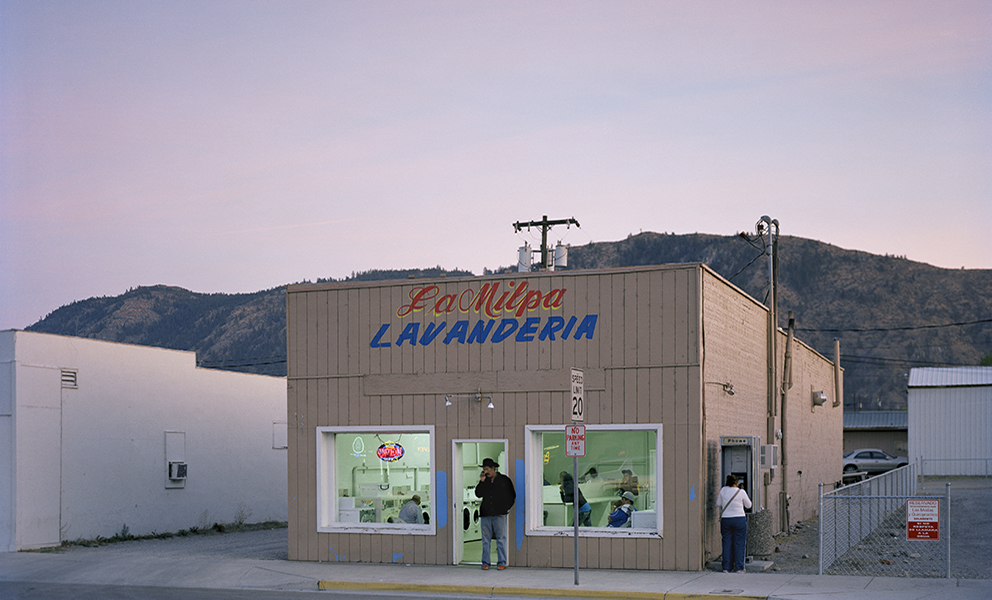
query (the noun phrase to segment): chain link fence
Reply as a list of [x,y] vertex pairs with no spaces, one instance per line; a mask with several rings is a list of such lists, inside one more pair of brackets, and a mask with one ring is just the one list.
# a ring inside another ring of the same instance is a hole
[[[914,463],[870,479],[825,493],[820,485],[819,574],[873,576],[950,577],[950,487],[948,483],[943,497],[919,491],[918,465]],[[910,532],[907,526],[907,505],[909,500],[914,500],[913,508],[922,505],[914,501],[925,500],[937,501],[922,503],[934,509],[934,514],[927,515],[924,534],[915,528]],[[909,539],[920,535],[939,539]]]

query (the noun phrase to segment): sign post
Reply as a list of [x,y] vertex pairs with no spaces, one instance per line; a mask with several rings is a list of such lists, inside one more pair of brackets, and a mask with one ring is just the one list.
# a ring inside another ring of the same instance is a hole
[[574,555],[574,584],[579,586],[579,554],[578,550],[579,504],[578,456],[585,457],[585,426],[574,424],[584,422],[584,374],[582,370],[572,367],[570,374],[570,401],[566,407],[566,411],[570,411],[573,424],[566,427],[566,456],[573,456],[573,527]]
[[573,457],[573,516],[575,563],[575,585],[579,585],[578,576],[578,550],[579,502],[578,465],[577,461],[580,456],[585,457],[585,426],[581,424],[574,424],[565,426],[565,455]]

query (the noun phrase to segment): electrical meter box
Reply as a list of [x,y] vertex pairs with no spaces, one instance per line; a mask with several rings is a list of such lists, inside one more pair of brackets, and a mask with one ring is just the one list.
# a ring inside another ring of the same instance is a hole
[[778,467],[779,463],[778,445],[771,445],[765,444],[760,446],[759,459],[759,466],[763,469],[774,469]]
[[721,475],[720,484],[721,488],[726,482],[726,476],[734,474],[741,483],[741,489],[745,491],[752,502],[752,509],[747,509],[746,513],[756,509],[760,504],[757,494],[758,489],[758,450],[760,446],[760,436],[721,436]]

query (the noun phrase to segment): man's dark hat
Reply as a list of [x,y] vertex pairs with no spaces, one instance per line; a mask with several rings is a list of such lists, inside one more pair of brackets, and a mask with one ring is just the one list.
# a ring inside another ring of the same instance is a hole
[[500,465],[490,458],[485,458],[482,463],[482,466],[485,467],[498,468],[499,466]]

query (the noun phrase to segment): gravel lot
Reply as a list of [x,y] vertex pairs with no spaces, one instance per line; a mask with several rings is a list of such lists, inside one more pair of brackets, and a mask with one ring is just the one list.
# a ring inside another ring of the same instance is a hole
[[[944,496],[946,482],[951,482],[951,574],[953,578],[970,579],[992,579],[992,479],[953,477],[949,478],[928,478],[921,487],[921,495]],[[818,574],[818,518],[794,524],[789,534],[775,537],[776,552],[771,556],[774,564],[771,570],[791,574]]]

